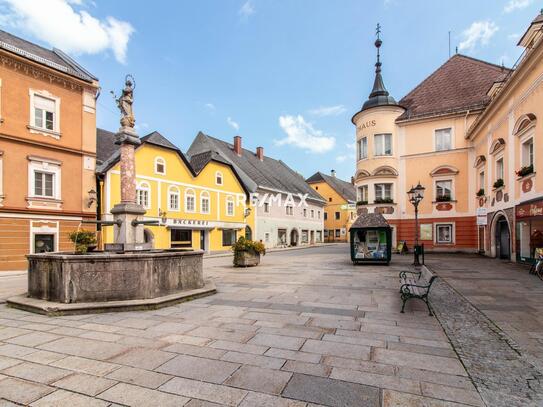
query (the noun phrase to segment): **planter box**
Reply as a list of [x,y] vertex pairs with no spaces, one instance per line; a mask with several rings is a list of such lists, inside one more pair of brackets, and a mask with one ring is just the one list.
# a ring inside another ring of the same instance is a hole
[[252,251],[239,251],[234,254],[234,266],[239,267],[248,267],[257,266],[260,262],[260,254],[256,252]]

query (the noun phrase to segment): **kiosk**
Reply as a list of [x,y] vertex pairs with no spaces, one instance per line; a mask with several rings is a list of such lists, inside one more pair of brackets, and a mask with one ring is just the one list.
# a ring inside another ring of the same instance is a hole
[[384,263],[388,265],[391,259],[392,239],[392,229],[382,214],[362,214],[355,220],[350,229],[350,237],[351,259],[354,264],[363,263]]

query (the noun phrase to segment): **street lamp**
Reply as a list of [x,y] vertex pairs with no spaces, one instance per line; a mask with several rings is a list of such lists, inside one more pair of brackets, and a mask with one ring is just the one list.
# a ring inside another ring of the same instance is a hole
[[419,180],[418,186],[413,187],[407,192],[408,194],[409,200],[413,205],[415,209],[415,235],[414,258],[414,266],[420,266],[419,255],[420,251],[419,242],[419,237],[418,214],[418,205],[423,200],[425,188],[421,185]]

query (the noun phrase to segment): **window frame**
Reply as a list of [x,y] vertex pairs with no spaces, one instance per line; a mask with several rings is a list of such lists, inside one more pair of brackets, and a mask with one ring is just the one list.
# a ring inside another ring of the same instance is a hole
[[[503,155],[501,155],[495,158],[495,177],[494,181],[496,181],[499,179],[503,179],[505,182],[505,164]],[[501,167],[500,172],[498,169]],[[499,167],[499,165],[500,161],[501,163]]]
[[[453,136],[453,128],[451,127],[445,127],[443,128],[439,128],[434,130],[434,151],[437,152],[444,151],[448,151],[454,149]],[[438,150],[438,132],[442,132],[448,130],[449,130],[449,139],[448,148],[439,148]]]
[[334,215],[334,219],[337,220],[341,220],[341,212],[337,211],[335,211]]
[[[535,149],[535,141],[533,135],[528,136],[525,140],[521,140],[520,147],[521,145],[521,167],[526,167],[531,165],[534,166],[535,164],[535,153],[534,155]],[[530,162],[526,163],[525,158],[526,158],[525,154],[525,147],[527,144],[531,145],[531,151],[529,151],[529,158]]]
[[357,157],[358,161],[360,161],[368,158],[368,137],[366,136],[362,136],[357,142]]
[[[205,190],[200,193],[200,213],[203,214],[210,214],[211,212],[211,198],[209,192]],[[204,206],[204,201],[207,201],[207,211],[205,210]]]
[[[138,205],[140,205],[146,209],[150,209],[151,207],[151,189],[150,184],[146,181],[142,181],[137,184],[136,189],[136,201]],[[141,197],[140,192],[146,192],[146,205],[142,204],[140,197]]]
[[[223,174],[221,171],[216,171],[215,174],[215,184],[220,186],[224,185],[224,181]],[[220,183],[219,181],[220,178]]]
[[[61,183],[62,181],[61,162],[56,160],[30,156],[28,158],[28,190],[27,188],[28,197],[32,199],[51,199],[59,201],[61,200]],[[35,194],[36,172],[48,173],[53,175],[52,184],[53,194],[52,196],[40,195]],[[0,154],[0,160],[2,157]]]
[[436,179],[434,182],[434,189],[435,193],[434,196],[436,201],[437,201],[439,197],[445,196],[447,195],[440,195],[439,192],[439,188],[444,189],[437,184],[441,183],[449,183],[449,190],[450,192],[448,196],[449,196],[450,200],[454,200],[453,187],[454,189],[454,184],[452,179]]
[[[29,97],[30,101],[29,108],[29,115],[28,128],[31,133],[36,133],[48,136],[51,136],[57,139],[60,139],[60,105],[61,99],[58,97],[45,90],[29,89]],[[42,122],[43,126],[38,126],[36,123],[36,97],[46,99],[52,101],[54,104],[54,111],[52,112],[53,118],[53,128],[49,130],[46,126],[46,112],[49,110],[41,109],[43,112]]]
[[229,195],[227,196],[226,197],[225,204],[225,208],[226,216],[232,217],[235,216],[235,201],[233,196]]
[[[374,186],[374,190],[375,198],[373,199],[385,199],[389,198],[393,200],[393,183],[375,183]],[[377,193],[377,188],[381,186],[383,186],[383,194],[379,195]],[[386,186],[390,186],[389,190],[390,190],[388,198],[386,194]]]
[[[184,193],[184,209],[186,213],[196,213],[196,192],[191,188],[187,188]],[[193,198],[192,199],[193,208],[191,210],[189,203],[189,198]]]
[[[178,187],[173,185],[168,188],[168,210],[170,211],[179,212],[181,208],[180,207],[180,195],[181,195],[180,191]],[[176,208],[171,206],[172,200],[172,196],[176,196],[177,200],[177,206]]]
[[[358,187],[359,196],[357,197],[359,198],[358,201],[364,201],[369,202],[369,188],[367,184],[366,185],[362,185]],[[365,200],[364,197],[364,193],[365,195]],[[363,192],[364,190],[365,192],[365,193]]]
[[[221,243],[223,247],[232,246],[236,243],[237,239],[237,233],[236,229],[222,229],[221,238],[222,238]],[[231,240],[229,242],[225,242],[225,232],[229,232],[233,234],[233,239],[229,239]]]
[[[435,240],[435,244],[438,245],[451,245],[455,243],[455,227],[454,223],[436,223],[434,224]],[[439,229],[443,227],[450,227],[450,241],[441,241],[439,237]]]
[[[166,161],[163,157],[159,156],[156,156],[154,160],[154,173],[158,175],[166,175]],[[157,168],[160,163],[163,167],[163,171],[162,172],[158,171],[158,168]]]
[[[393,146],[392,133],[377,133],[373,135],[374,139],[374,156],[377,157],[385,157],[392,156],[393,154]],[[386,143],[387,135],[390,139],[390,153],[386,154]],[[383,153],[379,153],[378,151],[378,147],[382,147],[379,145],[382,144],[383,149]],[[378,143],[377,139],[382,139],[380,138],[384,139],[382,143]]]

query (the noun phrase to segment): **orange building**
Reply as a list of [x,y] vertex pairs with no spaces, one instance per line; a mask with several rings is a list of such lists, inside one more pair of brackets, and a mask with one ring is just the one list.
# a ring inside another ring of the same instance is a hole
[[324,198],[326,202],[324,210],[324,242],[345,242],[349,240],[349,229],[356,217],[356,192],[353,184],[337,178],[334,170],[332,170],[331,175],[328,175],[318,172],[311,176],[306,181],[310,186]]
[[26,254],[45,251],[69,250],[72,246],[67,235],[78,227],[83,218],[95,219],[96,214],[96,191],[95,168],[96,146],[96,118],[95,101],[98,91],[98,80],[59,49],[48,50],[7,33],[0,30],[0,191],[0,271],[27,269]]

